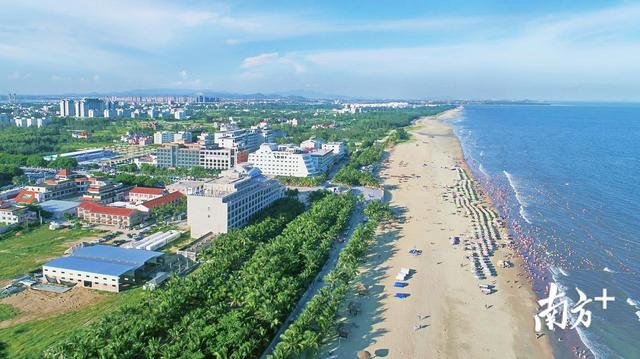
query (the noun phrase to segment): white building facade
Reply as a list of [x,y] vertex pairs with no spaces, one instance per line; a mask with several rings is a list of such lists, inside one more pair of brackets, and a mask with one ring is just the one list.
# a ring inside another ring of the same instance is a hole
[[248,162],[259,168],[264,175],[277,176],[282,176],[305,177],[316,175],[320,173],[309,153],[304,152],[294,146],[279,145],[272,143],[266,143],[261,145],[257,151],[249,154]]
[[219,178],[206,182],[191,193],[187,195],[187,216],[192,238],[199,238],[209,233],[227,233],[230,229],[244,226],[254,214],[270,205],[285,195],[285,188],[276,180],[267,178],[261,174],[260,170],[244,165],[223,172]]

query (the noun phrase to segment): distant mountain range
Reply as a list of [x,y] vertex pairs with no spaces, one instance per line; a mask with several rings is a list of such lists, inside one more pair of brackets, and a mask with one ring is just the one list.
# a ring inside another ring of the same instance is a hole
[[191,96],[202,95],[212,97],[235,99],[276,99],[280,98],[293,99],[353,99],[352,97],[339,95],[329,94],[306,90],[295,90],[283,92],[269,93],[239,93],[209,90],[205,89],[200,90],[188,89],[158,88],[153,89],[137,89],[121,91],[107,92],[73,93],[65,93],[58,95],[61,97],[68,97],[93,96],[98,97],[111,96]]

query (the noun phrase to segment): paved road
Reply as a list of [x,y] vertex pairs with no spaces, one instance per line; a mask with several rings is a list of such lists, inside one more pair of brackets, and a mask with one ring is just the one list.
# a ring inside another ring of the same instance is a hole
[[273,350],[279,341],[281,335],[300,314],[306,306],[308,302],[324,285],[322,278],[330,272],[336,266],[338,257],[341,251],[351,238],[356,227],[360,223],[364,222],[363,205],[359,202],[350,219],[348,226],[348,230],[343,233],[340,238],[345,239],[343,242],[336,242],[330,251],[329,256],[322,269],[317,275],[286,320],[280,328],[265,351],[262,354],[261,359],[266,358]]

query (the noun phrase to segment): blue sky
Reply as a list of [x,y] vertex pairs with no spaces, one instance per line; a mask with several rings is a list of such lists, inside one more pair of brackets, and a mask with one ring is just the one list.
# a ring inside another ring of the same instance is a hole
[[55,94],[69,92],[104,92],[136,89],[167,88],[240,92],[283,92],[301,90],[320,93],[379,98],[436,98],[591,100],[640,101],[640,4],[616,1],[364,1],[179,1],[99,1],[0,0],[0,92]]

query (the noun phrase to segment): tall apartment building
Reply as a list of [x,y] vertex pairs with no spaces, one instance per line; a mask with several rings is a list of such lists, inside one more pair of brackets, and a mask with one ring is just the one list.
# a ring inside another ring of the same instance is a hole
[[259,169],[250,167],[246,165],[239,165],[233,169],[224,171],[219,178],[206,182],[199,188],[187,196],[187,216],[192,238],[198,238],[209,233],[227,233],[230,229],[240,227],[246,224],[255,213],[265,208],[278,199],[284,197],[285,189],[277,180],[269,179],[262,175]]
[[90,117],[89,114],[90,114],[89,110],[92,110],[91,114],[98,115],[102,115],[106,107],[104,101],[100,99],[96,98],[83,98],[83,99],[75,101],[74,106],[75,116],[84,118],[85,117]]
[[68,99],[64,99],[60,101],[60,116],[62,117],[75,116],[75,111],[74,100]]
[[248,162],[257,167],[266,175],[281,176],[307,177],[319,174],[321,172],[315,165],[311,155],[303,151],[299,148],[289,145],[279,145],[272,143],[266,143],[261,145],[257,151],[249,154]]
[[174,141],[174,135],[176,135],[172,132],[166,131],[158,131],[154,133],[154,144],[161,144],[170,143]]

